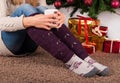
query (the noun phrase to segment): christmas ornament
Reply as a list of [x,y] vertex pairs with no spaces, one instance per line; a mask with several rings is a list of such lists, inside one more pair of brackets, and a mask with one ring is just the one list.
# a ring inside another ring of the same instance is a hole
[[93,2],[92,0],[84,0],[84,4],[88,6],[91,6]]
[[54,6],[57,8],[59,8],[63,5],[62,4],[61,0],[57,0],[54,2]]
[[[93,18],[97,19],[97,17],[99,14],[100,13],[106,11],[113,12],[111,13],[116,13],[115,8],[118,8],[119,6],[119,4],[118,4],[120,0],[73,0],[72,1],[70,0],[46,0],[47,5],[52,5],[53,3],[55,7],[58,8],[63,8],[61,7],[65,8],[72,7],[73,9],[71,13],[70,12],[70,16],[73,16],[77,10],[81,9],[80,10],[80,12],[81,14],[88,13],[88,17],[89,16]],[[56,5],[55,1],[59,1],[58,2]],[[72,3],[71,5],[72,2],[73,1],[73,5]],[[116,2],[116,1],[117,1],[117,5]],[[115,4],[112,3],[114,3],[115,1]],[[59,6],[58,4],[59,2]]]
[[120,4],[119,0],[112,0],[111,2],[111,6],[114,8],[119,8]]
[[67,3],[71,5],[72,4],[74,3],[74,0],[67,0]]

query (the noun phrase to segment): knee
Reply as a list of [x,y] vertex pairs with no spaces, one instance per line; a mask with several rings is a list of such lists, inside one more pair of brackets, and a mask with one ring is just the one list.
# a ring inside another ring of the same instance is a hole
[[19,7],[17,7],[15,11],[18,11],[16,12],[21,11],[25,11],[30,10],[34,7],[32,5],[28,4],[24,4],[20,5]]
[[26,3],[19,6],[21,8],[25,8],[34,7],[32,5]]
[[35,13],[38,13],[36,9],[36,8],[29,4],[21,4],[23,5],[19,6],[20,11],[22,11],[22,12],[25,16],[29,16]]
[[39,13],[44,14],[44,11],[48,9],[47,7],[43,6],[39,6],[36,8]]

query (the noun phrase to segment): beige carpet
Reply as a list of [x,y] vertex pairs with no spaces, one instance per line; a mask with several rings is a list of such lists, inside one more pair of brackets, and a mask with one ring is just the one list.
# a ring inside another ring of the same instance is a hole
[[49,55],[51,54],[49,54],[42,49],[40,47],[39,52],[39,53],[31,55],[32,56],[20,57],[6,57],[0,56],[0,83],[120,83],[120,54],[109,54],[101,52],[96,52],[96,53],[91,55],[91,57],[95,58],[98,61],[104,64],[109,66],[110,70],[111,71],[109,76],[103,77],[95,76],[91,78],[87,78],[81,77],[72,72],[67,69],[66,68],[62,62],[57,60],[54,58]]

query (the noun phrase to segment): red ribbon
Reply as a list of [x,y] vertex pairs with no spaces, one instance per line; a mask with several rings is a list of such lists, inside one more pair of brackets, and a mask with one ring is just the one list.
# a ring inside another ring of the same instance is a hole
[[[78,15],[76,16],[79,17],[78,29],[78,33],[80,36],[81,32],[81,20],[84,20],[84,24],[85,22],[84,26],[84,30],[86,42],[87,45],[89,43],[88,36],[88,30],[89,28],[87,24],[87,20],[93,21],[93,19],[89,17],[85,17]],[[95,20],[96,24],[98,23],[96,22]]]

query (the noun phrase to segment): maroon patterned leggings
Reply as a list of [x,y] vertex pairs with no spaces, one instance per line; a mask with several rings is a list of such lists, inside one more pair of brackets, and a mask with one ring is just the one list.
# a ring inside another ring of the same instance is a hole
[[58,59],[63,61],[64,63],[68,61],[73,55],[74,54],[75,54],[81,58],[83,59],[87,57],[88,55],[84,48],[83,48],[81,44],[73,35],[65,25],[62,25],[61,28],[58,29],[54,28],[51,30],[40,29],[32,27],[28,29],[27,28],[27,32],[30,37],[36,44],[40,46],[48,52],[53,56]]

